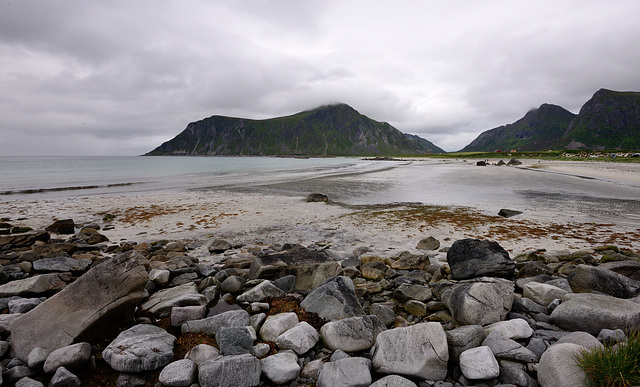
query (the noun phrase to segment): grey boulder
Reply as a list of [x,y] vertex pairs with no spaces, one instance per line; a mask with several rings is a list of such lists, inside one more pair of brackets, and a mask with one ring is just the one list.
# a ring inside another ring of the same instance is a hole
[[261,368],[259,360],[255,357],[251,355],[245,354],[246,355],[225,356],[199,364],[198,371],[199,384],[202,386],[213,387],[224,387],[228,386],[241,387],[253,387],[260,384]]
[[81,385],[79,378],[64,367],[59,367],[51,379],[49,385],[51,387],[80,387]]
[[275,342],[278,348],[283,349],[290,349],[294,351],[299,355],[304,354],[316,345],[320,338],[320,336],[316,329],[308,323],[303,321],[297,324],[297,325],[278,336]]
[[217,342],[219,346],[221,355],[225,356],[247,354],[253,354],[253,337],[249,331],[250,327],[223,327],[218,330],[215,336]]
[[243,310],[232,310],[225,312],[204,319],[187,321],[181,326],[182,333],[202,333],[210,335],[215,335],[221,327],[241,327],[249,325],[249,313]]
[[379,333],[387,329],[376,316],[362,316],[360,317],[353,317],[327,323],[321,327],[320,332],[323,342],[327,348],[333,350],[340,349],[346,352],[355,352],[369,349],[373,346]]
[[47,373],[54,373],[59,367],[64,367],[70,370],[76,370],[81,368],[91,357],[91,346],[89,343],[83,342],[60,348],[50,353],[47,358],[43,366],[44,372]]
[[275,342],[279,336],[295,326],[299,323],[298,316],[292,312],[285,313],[280,313],[267,317],[260,330],[260,336],[263,340]]
[[499,365],[490,348],[486,346],[481,346],[469,349],[460,354],[459,361],[460,367],[463,374],[466,378],[473,380],[483,380],[496,378],[500,373]]
[[529,363],[534,363],[538,361],[538,357],[535,353],[513,340],[503,336],[499,332],[491,332],[481,344],[490,348],[494,356],[499,359],[503,359],[519,361]]
[[298,357],[295,352],[289,350],[285,350],[260,360],[260,363],[262,371],[267,378],[274,383],[279,385],[291,382],[297,378],[300,373],[301,369],[300,365],[298,363]]
[[163,317],[169,315],[173,307],[190,306],[202,306],[208,303],[206,297],[198,292],[197,287],[193,282],[161,290],[155,293],[146,301],[141,306],[143,310],[147,310],[152,313]]
[[372,381],[371,370],[371,360],[360,357],[349,357],[338,360],[329,362],[323,365],[318,377],[317,386],[320,387],[369,387]]
[[33,269],[38,272],[83,272],[87,270],[92,263],[92,261],[88,259],[78,259],[63,257],[58,257],[54,258],[44,258],[33,262]]
[[382,378],[373,383],[368,387],[418,387],[415,383],[410,380],[400,376],[396,375],[390,375]]
[[515,278],[515,263],[509,256],[508,252],[501,247],[497,242],[474,239],[464,239],[455,241],[447,253],[447,261],[451,270],[453,280],[462,280],[480,277],[499,277],[511,279]]
[[473,280],[462,281],[448,289],[443,294],[442,300],[449,310],[456,321],[461,325],[484,325],[494,323],[505,319],[511,308],[514,296],[514,282],[500,278],[495,278],[483,277]]
[[366,315],[356,296],[355,291],[355,287],[351,279],[345,276],[339,276],[328,279],[312,292],[302,301],[301,306],[305,311],[316,313],[322,318],[331,321],[345,318]]
[[115,370],[121,372],[136,373],[154,370],[165,366],[173,360],[173,348],[176,338],[168,333],[163,329],[155,326],[144,324],[140,324],[120,333],[105,349],[102,353],[104,360]]
[[461,353],[468,349],[480,346],[485,337],[485,332],[482,326],[478,325],[469,325],[465,326],[461,326],[445,332],[447,336],[447,340],[449,349],[449,355],[450,359],[457,361]]
[[614,297],[627,299],[640,295],[640,282],[617,273],[613,271],[587,265],[578,265],[575,270],[567,277],[572,288],[576,292],[588,292],[595,291],[610,295]]
[[197,381],[197,365],[192,360],[186,359],[181,359],[168,364],[161,372],[159,376],[159,381],[163,386],[174,387],[186,387],[191,385]]
[[577,364],[575,359],[585,348],[579,345],[570,343],[563,343],[561,344],[556,344],[548,348],[541,357],[538,367],[538,381],[542,387],[586,387],[586,376],[583,370]]
[[268,297],[282,297],[286,294],[284,291],[272,283],[271,281],[266,280],[238,296],[237,299],[238,302],[258,302],[262,301]]

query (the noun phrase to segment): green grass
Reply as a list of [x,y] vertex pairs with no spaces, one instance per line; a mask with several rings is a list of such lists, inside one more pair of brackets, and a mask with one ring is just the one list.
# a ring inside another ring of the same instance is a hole
[[585,372],[588,378],[588,385],[596,387],[628,387],[640,385],[640,331],[629,335],[627,343],[616,346],[608,346],[593,350],[584,350],[576,359],[577,363]]

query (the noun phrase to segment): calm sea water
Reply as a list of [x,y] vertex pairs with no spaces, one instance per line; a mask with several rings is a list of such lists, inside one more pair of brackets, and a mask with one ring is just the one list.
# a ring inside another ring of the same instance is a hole
[[381,165],[353,158],[312,158],[306,159],[263,157],[0,157],[0,200],[24,199],[99,194],[119,194],[131,192],[184,189],[207,189],[249,187],[290,182],[325,176],[335,176],[379,169]]

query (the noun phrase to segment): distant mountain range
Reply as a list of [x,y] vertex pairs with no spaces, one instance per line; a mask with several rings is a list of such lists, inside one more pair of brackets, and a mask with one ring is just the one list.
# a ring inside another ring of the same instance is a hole
[[553,149],[630,150],[640,149],[640,92],[622,92],[600,89],[582,106],[578,116],[556,105],[543,104],[537,109],[530,111],[521,119],[513,123],[482,132],[477,138],[461,150],[461,152],[507,150],[537,151]]
[[334,104],[288,116],[262,120],[257,120],[219,116],[213,116],[187,125],[186,129],[172,139],[164,143],[145,155],[268,155],[343,156],[410,155],[446,152],[429,141],[414,135],[406,135],[387,123],[375,121],[361,114],[347,104]]

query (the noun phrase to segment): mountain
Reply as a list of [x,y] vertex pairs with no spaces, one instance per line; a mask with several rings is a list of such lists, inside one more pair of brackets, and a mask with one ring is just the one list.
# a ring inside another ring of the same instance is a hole
[[558,105],[542,104],[539,108],[529,111],[524,117],[513,123],[488,130],[482,133],[460,152],[507,150],[516,149],[526,151],[535,151],[548,149],[553,146],[565,135],[568,125],[577,116]]
[[427,140],[423,138],[416,135],[410,134],[405,134],[406,137],[412,141],[418,143],[425,152],[423,153],[437,154],[442,153],[446,153],[446,151]]
[[346,104],[334,104],[288,116],[262,120],[214,116],[188,124],[185,130],[172,139],[164,143],[145,155],[289,155],[334,156],[404,155],[433,153],[434,149],[444,152],[426,140],[409,138],[388,123],[375,121],[361,114]]
[[597,150],[614,149],[640,149],[640,92],[621,92],[604,89],[599,89],[592,98],[583,105],[578,115],[568,126],[566,132],[556,144],[556,148],[577,149],[593,149]]

